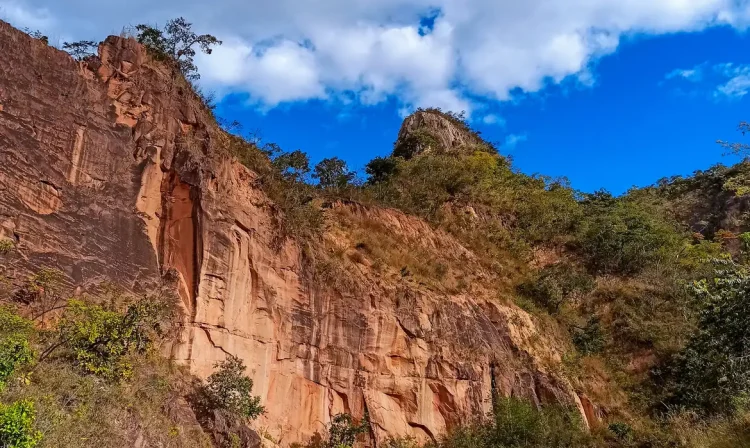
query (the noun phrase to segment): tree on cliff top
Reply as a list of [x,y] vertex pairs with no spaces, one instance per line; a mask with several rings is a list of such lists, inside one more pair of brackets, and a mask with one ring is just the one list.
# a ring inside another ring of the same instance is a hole
[[195,48],[196,44],[205,54],[211,54],[213,46],[223,44],[215,36],[207,34],[199,35],[192,31],[192,24],[181,17],[167,22],[163,30],[151,25],[140,24],[135,27],[137,33],[136,37],[139,43],[143,44],[158,60],[172,60],[183,75],[189,80],[196,80],[200,78],[194,59],[196,52]]

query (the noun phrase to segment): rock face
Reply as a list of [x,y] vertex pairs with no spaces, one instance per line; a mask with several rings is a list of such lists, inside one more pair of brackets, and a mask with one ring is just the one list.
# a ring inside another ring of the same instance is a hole
[[422,153],[437,152],[444,153],[471,152],[477,149],[490,150],[486,142],[463,123],[461,119],[435,109],[419,110],[406,118],[403,123],[394,146],[393,155],[409,158]]
[[[372,422],[371,443],[389,436],[411,435],[423,440],[435,437],[468,417],[490,409],[492,392],[526,397],[537,402],[581,403],[567,382],[550,372],[561,355],[537,333],[533,320],[521,310],[497,300],[492,291],[477,288],[462,292],[440,291],[371,269],[367,264],[348,265],[347,283],[324,281],[307,269],[299,247],[290,238],[278,243],[279,211],[255,184],[256,175],[227,155],[226,137],[183,80],[175,80],[167,69],[152,61],[134,40],[111,37],[99,46],[99,58],[80,63],[0,21],[0,207],[0,238],[13,238],[21,255],[4,270],[6,276],[17,280],[41,266],[57,267],[66,273],[72,286],[84,291],[104,281],[116,282],[137,294],[158,286],[164,276],[175,277],[186,318],[182,337],[171,353],[200,377],[210,374],[213,364],[231,353],[243,359],[268,412],[255,424],[267,438],[281,445],[308,440],[338,413],[348,412],[359,418],[368,411]],[[418,219],[393,211],[338,204],[333,207],[378,223],[413,244],[450,254],[456,261],[472,267],[472,254],[449,236],[435,231]],[[346,235],[326,235],[330,239],[347,244]],[[448,130],[446,138],[459,138]]]

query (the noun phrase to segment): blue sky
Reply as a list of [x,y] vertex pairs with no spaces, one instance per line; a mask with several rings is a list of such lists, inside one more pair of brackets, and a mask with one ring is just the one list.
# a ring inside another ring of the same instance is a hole
[[750,0],[435,0],[276,0],[272,2],[257,0],[180,0],[108,2],[89,0],[0,0],[0,17],[18,26],[42,30],[54,44],[81,39],[101,39],[137,23],[163,24],[169,18],[183,16],[195,24],[196,31],[214,34],[225,42],[212,55],[197,58],[204,89],[215,91],[220,99],[218,113],[225,118],[242,122],[246,131],[259,131],[264,140],[308,152],[314,161],[336,155],[360,170],[371,157],[389,154],[404,114],[419,106],[437,106],[453,111],[467,110],[473,125],[514,159],[516,166],[524,172],[568,177],[574,187],[588,192],[603,187],[620,194],[632,185],[648,185],[665,176],[687,174],[719,162],[734,163],[714,141],[740,139],[734,128],[744,118],[750,81],[747,28],[750,23]]
[[[512,101],[492,104],[481,114],[473,113],[472,124],[489,140],[500,144],[501,153],[511,155],[515,166],[524,172],[568,177],[574,187],[588,192],[603,188],[620,194],[632,186],[650,185],[662,177],[689,174],[717,163],[731,164],[738,161],[737,157],[727,156],[715,140],[743,141],[735,126],[741,121],[750,119],[748,99],[742,96],[716,95],[717,88],[730,78],[704,75],[699,81],[669,74],[679,70],[700,70],[714,74],[714,66],[730,62],[739,66],[750,63],[750,36],[729,27],[720,27],[697,33],[678,33],[655,37],[634,37],[621,44],[617,52],[603,57],[595,66],[595,80],[592,87],[570,80],[535,93],[522,95]],[[264,111],[246,107],[247,96],[227,97],[217,108],[220,115],[243,123],[246,131],[259,130],[264,140],[276,142],[286,149],[301,149],[309,153],[312,159],[335,156],[345,158],[352,168],[361,169],[372,157],[389,154],[401,123],[400,106],[395,100],[371,106],[333,104],[323,101],[295,103]],[[485,116],[501,117],[491,123],[484,123]],[[517,142],[508,146],[514,135]]]

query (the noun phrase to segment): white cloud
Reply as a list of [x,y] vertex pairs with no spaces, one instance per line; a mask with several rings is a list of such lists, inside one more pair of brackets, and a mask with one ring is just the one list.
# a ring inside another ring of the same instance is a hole
[[725,64],[718,64],[713,68],[729,80],[717,86],[715,93],[715,97],[740,98],[746,95],[750,90],[750,65],[738,65],[729,63]]
[[[706,62],[690,69],[677,69],[672,71],[665,75],[665,79],[669,80],[677,78],[683,78],[695,83],[701,83],[689,93],[703,95],[708,94],[715,99],[740,98],[750,93],[750,64],[721,63],[712,65],[709,70],[705,70],[709,67]],[[683,92],[682,88],[678,92]]]
[[[351,95],[363,104],[373,104],[395,96],[406,110],[429,105],[455,110],[481,109],[482,102],[508,99],[515,88],[531,93],[569,78],[590,86],[594,82],[593,61],[616,50],[622,36],[633,33],[656,34],[699,30],[716,25],[746,26],[750,17],[747,0],[447,0],[273,0],[216,0],[212,2],[193,0],[132,0],[128,2],[93,2],[89,0],[15,0],[13,4],[0,0],[0,5],[14,10],[5,16],[18,25],[34,21],[28,17],[55,17],[38,24],[55,29],[47,32],[72,33],[75,38],[88,39],[117,31],[125,24],[164,22],[168,18],[181,15],[194,22],[197,31],[213,33],[226,42],[222,49],[198,60],[206,86],[225,92],[247,92],[255,103],[267,108],[283,102],[340,98],[342,94]],[[420,26],[420,18],[438,13],[430,30]]]
[[665,75],[665,79],[670,80],[668,79],[682,78],[693,82],[697,82],[701,80],[703,76],[703,66],[699,65],[691,69],[677,69],[672,71]]
[[483,124],[492,125],[504,126],[505,124],[505,120],[501,117],[495,114],[486,114],[482,119]]
[[509,150],[515,148],[518,144],[522,142],[527,141],[528,138],[526,134],[509,134],[505,139],[502,147]]

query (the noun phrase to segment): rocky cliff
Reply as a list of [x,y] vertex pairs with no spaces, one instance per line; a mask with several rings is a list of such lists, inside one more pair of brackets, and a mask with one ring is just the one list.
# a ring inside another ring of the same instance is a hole
[[[170,355],[200,376],[209,375],[215,362],[232,353],[244,359],[267,411],[255,426],[269,438],[282,445],[307,440],[341,411],[360,416],[369,411],[375,444],[389,435],[410,435],[424,441],[489,408],[493,391],[541,402],[561,402],[584,408],[568,381],[554,373],[560,360],[559,344],[538,331],[532,319],[491,288],[490,276],[462,244],[418,219],[393,210],[336,203],[325,209],[330,224],[319,245],[330,253],[328,276],[317,273],[293,239],[280,239],[278,227],[284,218],[255,182],[257,175],[233,159],[226,148],[228,138],[184,80],[174,78],[169,70],[150,59],[143,48],[130,38],[110,37],[99,46],[99,56],[80,63],[0,21],[0,215],[0,238],[13,238],[19,255],[3,268],[6,276],[18,280],[43,265],[58,268],[66,274],[72,290],[82,293],[107,280],[140,294],[174,278],[186,317],[183,334]],[[358,234],[381,231],[410,252],[446,260],[461,287],[419,281],[396,266],[377,267]]]

